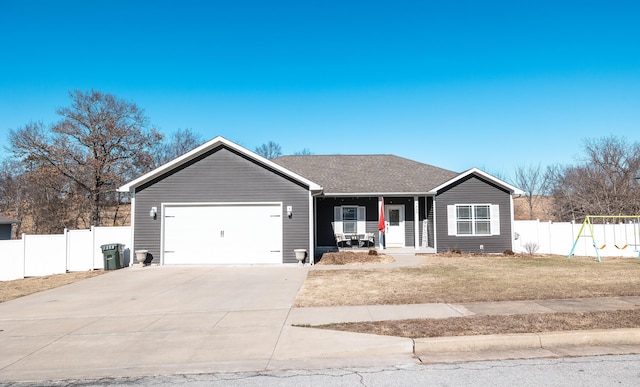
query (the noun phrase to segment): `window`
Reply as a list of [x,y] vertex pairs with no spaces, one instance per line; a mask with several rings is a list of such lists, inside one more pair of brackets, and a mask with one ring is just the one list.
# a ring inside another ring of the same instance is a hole
[[388,221],[390,226],[396,226],[400,225],[400,210],[396,209],[390,209],[389,212],[389,217]]
[[358,207],[352,206],[342,206],[342,212],[343,232],[346,234],[357,234],[357,213]]
[[366,207],[362,206],[336,206],[334,209],[334,233],[355,234],[365,234],[366,230]]
[[449,235],[458,235],[462,236],[467,235],[500,235],[499,212],[499,206],[486,204],[465,204],[463,205],[449,205],[448,208]]

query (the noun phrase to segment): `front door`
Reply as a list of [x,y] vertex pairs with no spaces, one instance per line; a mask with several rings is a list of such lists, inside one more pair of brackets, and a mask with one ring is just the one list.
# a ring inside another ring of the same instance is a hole
[[386,224],[385,241],[386,247],[405,247],[405,209],[404,205],[385,205],[385,216]]

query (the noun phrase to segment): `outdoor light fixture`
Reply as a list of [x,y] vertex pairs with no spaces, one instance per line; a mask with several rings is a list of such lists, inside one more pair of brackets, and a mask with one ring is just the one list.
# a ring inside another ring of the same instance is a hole
[[287,216],[288,218],[292,218],[292,206],[287,206],[286,211],[287,209]]
[[157,207],[152,207],[149,213],[149,216],[155,220],[157,216]]

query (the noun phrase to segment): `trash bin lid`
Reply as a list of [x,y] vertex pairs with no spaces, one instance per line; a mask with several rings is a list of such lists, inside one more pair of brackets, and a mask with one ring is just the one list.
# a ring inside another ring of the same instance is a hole
[[102,251],[113,250],[120,250],[122,249],[124,245],[122,244],[115,243],[113,244],[108,244],[102,245],[100,246],[102,250]]

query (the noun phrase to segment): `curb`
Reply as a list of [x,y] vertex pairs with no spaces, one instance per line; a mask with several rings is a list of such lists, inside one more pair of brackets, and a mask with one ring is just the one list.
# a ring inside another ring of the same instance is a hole
[[414,353],[418,355],[422,354],[426,355],[442,352],[464,352],[498,350],[537,349],[542,349],[556,347],[579,346],[620,345],[631,345],[640,344],[640,328],[626,328],[624,329],[577,331],[492,335],[461,336],[457,337],[421,338],[414,340]]

